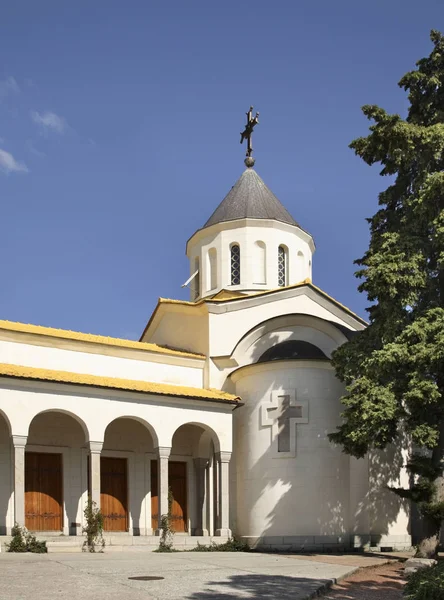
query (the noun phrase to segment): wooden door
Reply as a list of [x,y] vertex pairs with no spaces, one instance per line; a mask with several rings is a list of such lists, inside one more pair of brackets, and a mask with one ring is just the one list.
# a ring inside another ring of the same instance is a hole
[[172,495],[171,518],[171,527],[174,532],[185,532],[188,530],[187,515],[187,463],[183,462],[169,462],[169,486]]
[[32,531],[61,531],[63,527],[62,507],[63,503],[62,488],[62,454],[39,453],[25,452],[25,526]]
[[[171,518],[171,529],[176,532],[188,532],[187,502],[187,463],[183,462],[174,462],[170,461],[168,466],[169,474],[169,490],[172,495]],[[158,529],[158,461],[154,459],[151,463],[151,504],[152,526],[153,530]]]
[[152,460],[151,463],[151,525],[153,532],[158,529],[159,525],[158,524],[158,460]]
[[104,531],[128,531],[127,480],[127,459],[121,458],[101,457],[101,510],[104,517]]

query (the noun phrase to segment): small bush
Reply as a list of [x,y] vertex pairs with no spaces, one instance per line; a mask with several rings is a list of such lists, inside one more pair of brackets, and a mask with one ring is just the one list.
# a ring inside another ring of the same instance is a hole
[[178,551],[173,548],[173,538],[174,532],[172,531],[170,522],[171,518],[170,514],[172,501],[169,500],[169,513],[161,516],[161,534],[159,542],[159,547],[154,552],[174,552]]
[[16,523],[12,529],[12,539],[10,543],[6,544],[8,552],[23,553],[27,552],[34,553],[47,553],[46,541],[38,541],[35,536],[24,527],[21,527]]
[[196,547],[190,550],[190,552],[246,552],[250,551],[249,545],[234,538],[230,538],[227,542],[219,544],[213,541],[210,545],[205,545],[198,543]]
[[443,600],[444,596],[444,562],[439,562],[437,565],[421,569],[410,575],[404,589],[404,595],[407,600]]
[[86,538],[83,544],[82,550],[92,553],[96,552],[96,547],[100,548],[99,552],[103,552],[105,545],[105,541],[103,537],[103,526],[104,520],[103,515],[92,499],[89,497],[84,511],[85,525],[82,530],[86,537]]

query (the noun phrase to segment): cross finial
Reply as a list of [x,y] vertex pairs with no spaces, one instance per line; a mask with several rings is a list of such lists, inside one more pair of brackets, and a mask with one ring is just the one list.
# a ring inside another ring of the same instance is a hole
[[246,114],[247,118],[247,122],[244,130],[241,134],[241,138],[240,143],[242,144],[247,139],[247,146],[245,163],[247,167],[253,167],[255,162],[254,158],[252,156],[253,149],[251,140],[254,127],[259,121],[259,114],[257,111],[255,116],[253,118],[253,106],[250,106],[249,110]]

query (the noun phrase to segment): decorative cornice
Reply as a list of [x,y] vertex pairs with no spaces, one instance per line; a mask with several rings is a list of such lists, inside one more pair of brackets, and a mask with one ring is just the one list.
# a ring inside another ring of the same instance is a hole
[[155,450],[159,458],[168,459],[171,453],[171,447],[162,447],[160,446],[155,449]]
[[91,453],[98,454],[100,454],[102,450],[103,446],[103,442],[91,441],[89,443],[89,448]]
[[23,448],[26,446],[27,442],[27,436],[19,435],[12,435],[12,441],[14,448]]
[[216,453],[216,458],[219,462],[224,463],[229,463],[231,459],[232,453],[230,452],[225,451],[221,451]]

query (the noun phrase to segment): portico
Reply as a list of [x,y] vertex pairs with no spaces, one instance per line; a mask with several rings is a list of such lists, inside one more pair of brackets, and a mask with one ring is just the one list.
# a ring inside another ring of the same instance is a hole
[[[74,536],[81,535],[84,522],[83,513],[89,494],[105,516],[105,532],[142,536],[158,535],[162,519],[172,501],[172,528],[180,535],[229,535],[227,467],[231,456],[231,412],[236,403],[233,397],[208,391],[205,398],[159,395],[117,390],[110,387],[106,390],[87,386],[62,385],[54,381],[43,382],[15,376],[0,378],[0,434],[2,489],[0,501],[0,519],[1,535],[9,534],[15,522],[34,531]],[[105,415],[101,409],[105,401],[108,409]]]

